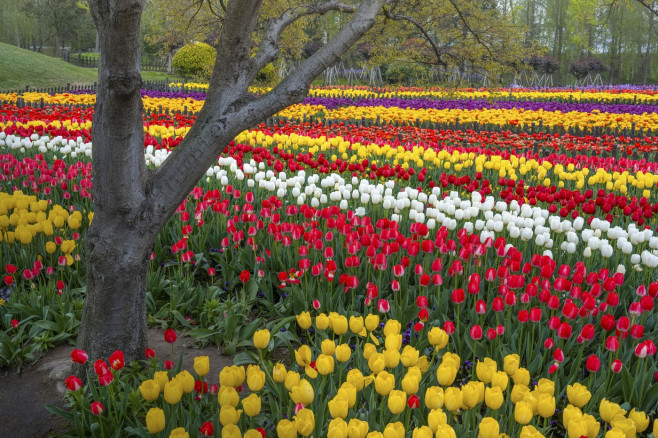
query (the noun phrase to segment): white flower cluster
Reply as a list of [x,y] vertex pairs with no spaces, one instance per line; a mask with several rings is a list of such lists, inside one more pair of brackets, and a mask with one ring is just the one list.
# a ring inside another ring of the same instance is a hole
[[92,142],[84,142],[83,138],[79,136],[74,140],[71,139],[67,140],[60,136],[53,137],[41,136],[35,133],[28,137],[22,137],[13,135],[8,135],[0,130],[0,148],[7,148],[15,151],[16,150],[23,154],[36,150],[40,153],[46,153],[50,151],[66,156],[70,155],[73,158],[84,155],[91,158]]

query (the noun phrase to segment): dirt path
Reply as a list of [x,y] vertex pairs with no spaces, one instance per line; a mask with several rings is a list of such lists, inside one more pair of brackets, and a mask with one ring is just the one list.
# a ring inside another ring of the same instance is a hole
[[[63,395],[65,391],[64,379],[70,375],[71,371],[70,353],[73,347],[64,344],[49,351],[34,365],[23,369],[20,374],[7,370],[0,371],[0,437],[43,437],[56,436],[66,429],[66,423],[61,419],[51,414],[45,409],[45,405],[52,404],[63,408]],[[211,368],[208,377],[209,383],[217,383],[219,372],[223,366],[232,365],[233,357],[222,356],[217,348],[193,349],[193,339],[180,336],[175,344],[176,354],[183,352],[183,368],[192,371],[194,356],[209,355]],[[161,330],[151,328],[148,334],[149,346],[156,351],[156,355],[168,359],[171,353],[171,345],[165,342]]]

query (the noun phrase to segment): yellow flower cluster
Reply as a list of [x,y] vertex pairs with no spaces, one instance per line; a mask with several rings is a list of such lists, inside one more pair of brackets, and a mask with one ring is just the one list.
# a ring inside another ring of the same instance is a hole
[[58,129],[65,128],[68,130],[82,130],[84,129],[91,130],[92,121],[86,121],[82,122],[69,119],[65,119],[63,120],[54,120],[47,123],[41,120],[31,120],[27,122],[13,121],[8,121],[5,123],[0,123],[0,129],[4,130],[5,128],[14,126],[18,128],[23,128],[27,129],[33,127],[42,126],[48,130],[51,129]]
[[393,107],[386,108],[379,106],[350,106],[328,109],[320,105],[293,105],[278,113],[279,117],[300,118],[307,116],[315,116],[322,112],[325,118],[341,120],[359,119],[378,120],[389,123],[423,122],[444,123],[474,123],[508,127],[512,125],[530,128],[533,123],[537,126],[541,120],[545,127],[561,126],[565,128],[584,128],[589,129],[596,127],[631,129],[633,125],[637,128],[658,129],[658,113],[635,114],[621,113],[602,113],[594,111],[590,113],[574,111],[565,113],[558,111],[528,111],[521,109],[480,109],[476,110],[460,109],[417,109]]
[[[39,200],[33,195],[27,195],[20,191],[15,191],[11,194],[0,192],[0,241],[5,241],[10,244],[17,242],[28,246],[38,235],[53,236],[56,228],[63,229],[77,230],[81,227],[83,219],[81,212],[76,210],[70,213],[60,205],[49,206],[47,200]],[[71,254],[75,246],[74,241],[64,240],[60,247],[61,252],[73,261]],[[45,245],[45,249],[48,254],[56,252],[56,244],[48,241]]]

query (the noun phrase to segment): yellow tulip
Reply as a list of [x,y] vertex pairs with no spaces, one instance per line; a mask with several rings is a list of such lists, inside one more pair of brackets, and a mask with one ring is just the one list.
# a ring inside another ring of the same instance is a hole
[[538,382],[535,388],[536,392],[541,393],[545,393],[550,395],[554,395],[555,383],[554,381],[547,379],[543,378],[538,381]]
[[392,390],[388,395],[388,399],[387,404],[389,409],[391,413],[395,415],[403,412],[406,406],[407,396],[404,391],[396,390]]
[[238,426],[234,424],[228,424],[222,427],[222,438],[242,438],[242,435],[240,430]]
[[400,357],[401,361],[405,367],[409,367],[416,366],[418,362],[419,358],[419,351],[413,347],[407,344],[403,350]]
[[600,428],[600,424],[592,415],[588,414],[583,414],[583,421],[585,422],[587,429],[587,434],[588,438],[597,438]]
[[450,425],[446,424],[441,424],[443,425],[439,425],[435,434],[435,438],[457,438],[454,430]]
[[412,433],[412,438],[433,438],[433,431],[427,426],[420,426],[422,427],[415,428]]
[[50,242],[46,242],[45,247],[47,253],[49,254],[53,254],[56,250],[56,246],[55,242],[49,241]]
[[349,409],[355,405],[356,401],[357,391],[355,387],[351,383],[346,381],[342,384],[337,393],[337,397],[338,396],[342,397],[347,400]]
[[603,397],[599,405],[599,412],[601,419],[607,423],[611,423],[612,421],[618,414],[625,415],[626,411],[622,409],[617,403],[610,402]]
[[462,405],[463,399],[463,394],[461,388],[452,387],[448,387],[450,388],[445,389],[445,401],[444,405],[447,410],[451,412],[455,412],[455,411],[459,410]]
[[209,372],[209,356],[199,356],[194,358],[194,363],[193,367],[195,372],[198,376],[202,377],[206,376]]
[[[267,329],[261,329],[263,330],[258,330],[254,333],[253,338],[253,343],[255,348],[260,349],[266,349],[268,346],[270,341],[271,335],[270,331]],[[310,326],[310,321],[309,323]],[[310,316],[309,319],[310,320]]]
[[420,378],[417,374],[413,373],[407,373],[401,382],[401,386],[404,391],[407,395],[411,395],[417,393],[419,388]]
[[367,438],[383,438],[383,434],[381,432],[377,431],[372,431],[374,432],[369,432],[366,437]]
[[[465,385],[461,388],[462,398],[462,403],[469,409],[473,408],[478,404],[479,396],[479,390],[477,386],[474,381],[470,381]],[[478,383],[483,383],[482,381]]]
[[478,430],[478,438],[498,438],[500,431],[499,425],[497,421],[493,418],[489,417],[484,417],[480,422]]
[[163,392],[166,383],[169,382],[169,379],[167,371],[159,371],[154,374],[153,380],[158,384],[160,392]]
[[431,409],[428,415],[427,421],[428,425],[435,434],[440,425],[444,425],[447,424],[447,417],[443,409]]
[[520,363],[520,356],[517,354],[510,354],[504,357],[504,363],[504,367],[503,365],[504,370],[510,377],[514,375],[519,367]]
[[624,432],[627,438],[633,438],[636,436],[637,430],[635,423],[630,419],[626,418],[622,415],[618,415],[611,421],[610,425],[614,428],[618,429]]
[[247,385],[251,391],[260,391],[264,386],[266,379],[266,374],[259,368],[261,367],[256,366],[257,369],[252,369],[252,371],[248,374],[247,379]]
[[186,370],[182,370],[175,378],[181,385],[183,392],[187,394],[192,392],[194,390],[195,382],[194,377]]
[[387,372],[387,371],[383,371],[376,375],[375,382],[375,389],[378,394],[382,396],[387,396],[393,389],[395,385],[395,379],[394,375]]
[[578,421],[581,420],[583,415],[581,409],[570,404],[564,408],[562,415],[562,423],[564,428],[567,429],[569,423],[574,420]]
[[315,427],[315,419],[313,411],[309,409],[301,409],[297,414],[294,419],[294,423],[298,434],[305,436],[309,436],[313,431]]
[[574,420],[570,421],[567,427],[567,433],[569,438],[579,438],[582,436],[587,436],[587,426],[586,422],[582,419],[578,420]]
[[220,372],[219,379],[220,385],[236,387],[241,386],[245,379],[245,371],[243,366],[237,366],[233,365],[233,366],[224,367]]
[[425,404],[428,409],[442,409],[444,402],[444,392],[443,388],[436,386],[432,386],[427,388],[425,394]]
[[520,433],[519,438],[544,438],[544,435],[542,434],[536,429],[532,426],[528,425],[527,426],[523,426]]
[[587,387],[579,383],[575,383],[572,385],[568,385],[566,392],[569,402],[576,407],[580,408],[587,404],[591,397],[591,393],[588,391]]
[[314,398],[314,391],[312,385],[305,379],[300,379],[299,384],[292,388],[291,397],[295,403],[301,403],[305,406],[310,405]]
[[261,410],[261,400],[259,396],[253,393],[248,396],[242,400],[242,406],[245,414],[250,417],[253,417],[259,414]]
[[533,411],[532,406],[529,402],[523,401],[519,401],[515,406],[514,415],[515,421],[519,424],[524,425],[528,424],[531,420],[533,416]]
[[478,361],[476,365],[476,374],[479,380],[487,384],[491,383],[492,375],[497,372],[497,363],[491,359],[487,357],[482,361]]
[[284,385],[288,391],[292,391],[293,388],[299,384],[300,380],[300,374],[294,371],[288,371],[286,375],[285,381]]
[[493,410],[499,409],[502,405],[504,398],[501,388],[496,386],[492,386],[494,387],[489,387],[485,389],[485,402],[488,407]]
[[322,331],[327,329],[329,325],[329,319],[327,315],[323,313],[317,315],[315,319],[316,328]]
[[605,434],[604,438],[626,438],[626,435],[623,430],[617,428],[613,428],[609,430]]
[[229,405],[221,406],[219,416],[220,422],[224,427],[228,424],[237,424],[239,420],[240,415],[242,411],[240,410],[236,410],[234,406]]
[[441,328],[437,327],[433,327],[428,333],[428,339],[431,345],[433,345],[437,351],[444,348],[447,344],[449,340],[449,335]]
[[322,354],[328,355],[330,356],[334,354],[335,353],[336,345],[334,341],[330,339],[324,339],[321,344],[321,348]]
[[254,429],[250,429],[244,434],[244,438],[262,438],[262,436],[260,432],[258,430]]
[[375,374],[377,374],[384,370],[386,364],[383,354],[375,352],[371,354],[368,360],[368,365],[371,371]]
[[346,422],[341,418],[333,418],[329,423],[327,430],[327,438],[348,438],[348,426]]
[[171,381],[166,383],[164,389],[164,397],[166,402],[173,405],[177,403],[181,400],[183,393],[183,389],[180,382],[176,380]]
[[526,393],[530,391],[528,387],[524,385],[522,385],[516,384],[512,389],[511,396],[510,394],[510,399],[512,403],[516,403],[524,399]]
[[347,318],[343,315],[337,315],[335,318],[331,319],[331,324],[333,332],[337,335],[342,335],[346,333],[348,328],[348,323]]
[[217,394],[219,406],[230,405],[236,407],[239,402],[239,395],[234,387],[225,386],[221,385],[219,389]]
[[383,330],[383,333],[385,337],[392,334],[400,334],[401,330],[401,325],[399,321],[393,319],[389,319],[386,323]]
[[512,377],[513,380],[515,384],[518,384],[528,386],[530,382],[530,375],[528,370],[520,367],[517,370]]
[[362,373],[359,369],[355,368],[347,372],[346,381],[352,384],[356,388],[357,392],[362,390],[364,386],[364,377]]
[[152,380],[146,380],[141,384],[139,388],[141,394],[145,400],[150,401],[156,400],[159,396],[160,392],[160,388],[157,382],[151,379]]
[[353,333],[358,334],[363,330],[364,326],[364,320],[362,316],[351,316],[349,320],[349,327],[350,329]]
[[328,406],[330,414],[332,418],[340,418],[345,419],[348,413],[349,405],[348,401],[345,398],[337,396],[328,402]]
[[650,421],[645,412],[637,411],[634,408],[629,412],[628,417],[631,421],[632,420],[636,427],[638,433],[642,433],[648,428]]
[[295,316],[298,324],[302,330],[306,330],[310,328],[311,324],[311,317],[309,312],[305,311]]
[[351,349],[348,344],[344,343],[339,345],[338,345],[335,350],[335,356],[337,361],[341,363],[347,362],[350,359],[351,355]]
[[442,363],[437,368],[436,372],[438,383],[443,386],[450,386],[454,381],[456,377],[457,373],[457,369],[450,364]]
[[658,437],[658,419],[654,419],[653,426],[653,433],[654,437]]
[[509,383],[509,378],[506,372],[502,371],[498,371],[492,375],[491,384],[491,386],[495,386],[500,387],[501,391],[505,391]]
[[163,430],[165,426],[165,417],[164,412],[162,409],[154,407],[149,410],[146,416],[146,426],[148,430],[151,434],[156,434]]
[[169,438],[189,438],[189,434],[183,427],[179,427],[174,429],[173,429],[169,436]]
[[538,412],[541,417],[546,418],[552,417],[555,413],[556,403],[555,399],[552,395],[545,393],[540,393],[537,399],[538,403],[537,404]]
[[369,359],[372,354],[377,352],[377,349],[375,345],[370,343],[366,343],[363,347],[363,356],[366,360],[370,360]]
[[287,374],[286,366],[280,363],[278,363],[273,367],[272,374],[273,380],[278,383],[282,383],[285,381]]
[[391,350],[385,349],[382,354],[384,359],[386,368],[392,369],[396,368],[400,361],[401,353],[397,350]]
[[291,421],[287,419],[283,419],[278,422],[276,429],[277,435],[280,438],[297,438],[297,430],[295,424]]
[[297,350],[295,350],[295,356],[297,364],[302,367],[306,367],[311,363],[312,359],[312,354],[309,345],[303,345]]
[[347,428],[347,434],[349,438],[365,438],[368,433],[368,422],[354,418],[349,421]]
[[400,422],[396,422],[394,423],[388,423],[384,429],[383,434],[384,438],[405,438],[405,430],[403,424]]
[[366,316],[365,322],[365,326],[367,331],[371,332],[375,330],[379,327],[379,316],[377,315],[370,314]]
[[400,350],[402,343],[402,335],[393,333],[385,337],[385,348],[391,350]]

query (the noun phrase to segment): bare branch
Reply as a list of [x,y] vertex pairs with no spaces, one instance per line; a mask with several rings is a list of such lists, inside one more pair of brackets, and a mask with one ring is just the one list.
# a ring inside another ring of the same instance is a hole
[[278,57],[279,49],[279,39],[283,30],[301,18],[309,15],[322,14],[332,11],[336,11],[348,13],[353,13],[357,10],[355,6],[350,5],[334,0],[329,0],[311,4],[303,5],[288,9],[280,16],[276,18],[272,18],[268,20],[266,32],[255,58],[255,66],[259,70]]
[[397,14],[393,15],[388,11],[384,7],[384,14],[386,18],[398,21],[400,20],[404,20],[409,22],[416,26],[423,35],[432,48],[436,56],[437,62],[440,65],[447,66],[447,64],[442,58],[442,54],[445,53],[445,48],[439,47],[429,33],[419,21],[409,16],[401,14]]

